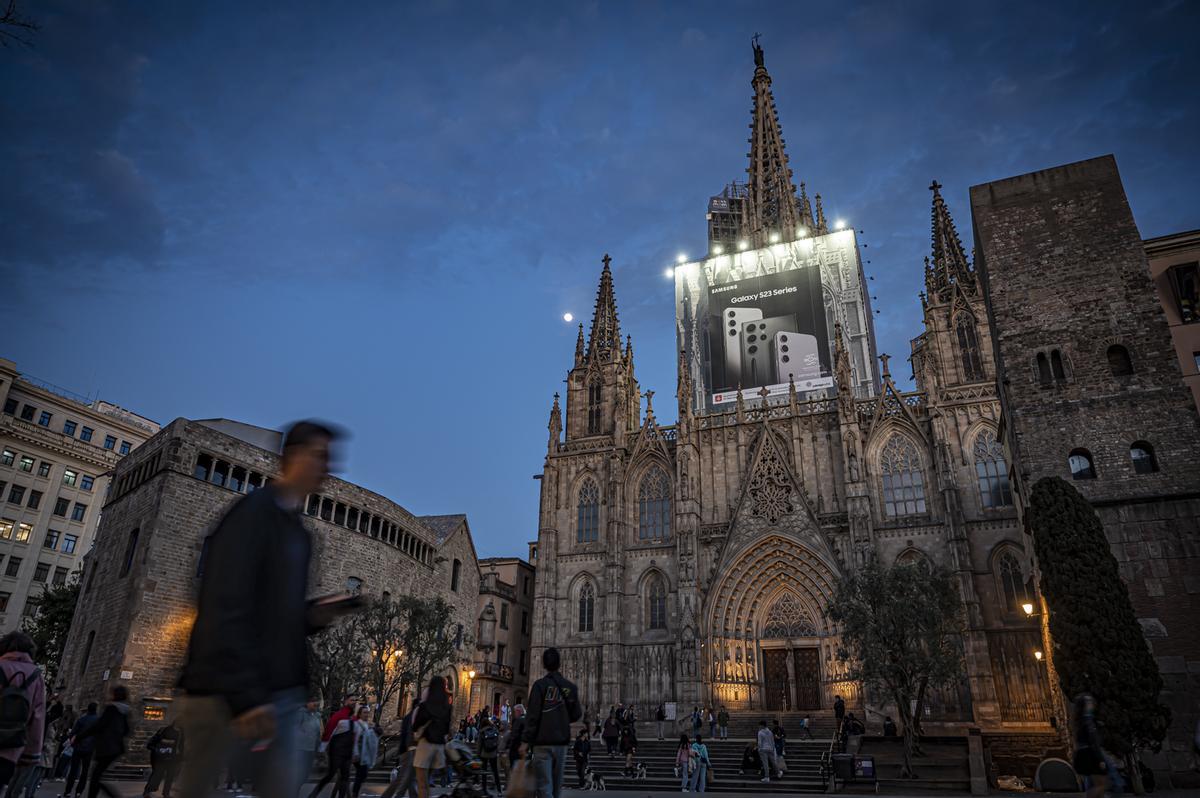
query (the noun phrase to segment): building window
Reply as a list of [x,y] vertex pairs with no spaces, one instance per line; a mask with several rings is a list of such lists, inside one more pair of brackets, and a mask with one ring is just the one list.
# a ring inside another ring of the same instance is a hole
[[39,462],[38,475],[40,477],[48,477],[53,464],[45,461]]
[[86,426],[82,426],[80,434],[80,440],[86,442],[91,442],[94,432],[92,428]]
[[666,592],[661,578],[654,578],[651,583],[648,593],[647,608],[648,628],[652,630],[666,630]]
[[1157,472],[1158,468],[1153,448],[1150,444],[1144,441],[1137,441],[1130,448],[1130,454],[1136,474],[1145,474]]
[[1045,386],[1052,384],[1052,376],[1049,361],[1047,355],[1043,352],[1038,352],[1036,358],[1036,365],[1039,384]]
[[107,450],[111,450],[115,448],[117,440],[115,436],[110,435],[106,435],[103,446],[103,448]]
[[127,441],[123,440],[120,442],[119,453],[121,455],[128,455],[131,449],[131,443]]
[[880,469],[882,478],[885,516],[890,517],[899,517],[926,513],[926,509],[920,456],[914,443],[907,436],[893,435],[884,448],[880,457]]
[[57,548],[60,536],[60,532],[52,529],[47,531],[43,544],[44,548],[53,550]]
[[526,649],[521,649],[519,657],[519,674],[523,676],[528,674],[529,656],[529,651]]
[[29,497],[27,503],[27,507],[34,510],[39,509],[41,500],[43,496],[42,491],[30,490]]
[[80,522],[84,521],[85,515],[88,509],[87,505],[79,503],[75,503],[72,511],[71,520]]
[[529,576],[525,576],[523,579],[523,595],[527,596],[530,594],[531,580]]
[[1191,323],[1200,321],[1200,263],[1193,262],[1172,267],[1169,271],[1171,284],[1174,291],[1182,323]]
[[6,612],[11,598],[11,593],[7,592],[0,592],[0,612]]
[[95,630],[89,632],[85,646],[84,652],[81,659],[80,674],[82,674],[86,671],[93,645],[95,636]]
[[1050,354],[1051,369],[1053,376],[1056,381],[1065,381],[1066,377],[1064,368],[1063,359],[1059,350],[1053,349]]
[[63,538],[62,553],[72,554],[75,552],[78,539],[78,535],[66,534]]
[[602,429],[602,386],[598,377],[590,381],[588,385],[588,399],[587,412],[588,434],[599,434]]
[[53,585],[60,586],[65,585],[68,577],[69,571],[67,568],[59,566],[55,568],[52,583]]
[[74,437],[75,432],[78,424],[74,421],[64,421],[63,432],[66,435]]
[[15,504],[20,504],[24,501],[25,488],[15,484],[11,486],[8,501]]
[[207,482],[210,476],[212,467],[212,458],[206,454],[200,454],[197,458],[193,473],[193,476],[197,479],[202,480]]
[[20,568],[23,561],[21,557],[14,557],[10,556],[6,565],[5,576],[16,578],[19,574]]
[[5,520],[0,520],[0,539],[8,540],[12,538],[14,526],[13,522]]
[[51,567],[49,563],[39,562],[35,568],[35,572],[33,577],[33,581],[41,583],[46,583]]
[[507,630],[509,627],[508,623],[509,609],[507,603],[502,602],[499,620],[499,625],[500,629]]
[[1091,454],[1085,449],[1075,449],[1069,454],[1068,463],[1074,480],[1095,479],[1097,475],[1093,463]]
[[140,532],[139,528],[134,528],[129,535],[126,548],[122,562],[122,566],[120,570],[119,577],[123,577],[128,574],[134,562]]
[[16,454],[14,452],[5,448],[0,456],[0,465],[11,467],[13,465]]
[[36,410],[34,406],[27,404],[23,406],[20,417],[24,420],[32,422],[33,421]]
[[54,516],[66,517],[70,504],[69,500],[60,497],[56,499],[55,507],[53,511]]
[[521,630],[522,635],[529,635],[529,615],[528,611],[522,609]]
[[80,489],[87,491],[91,491],[94,484],[94,477],[87,475],[82,475],[80,481]]
[[496,664],[501,666],[505,664],[506,644],[497,644]]
[[1133,368],[1130,355],[1126,347],[1118,344],[1114,344],[1107,349],[1107,358],[1112,376],[1127,376],[1133,374]]
[[32,617],[36,616],[38,607],[40,602],[38,598],[34,596],[28,596],[22,611],[22,615],[26,617]]
[[458,592],[461,574],[461,561],[454,558],[452,566],[451,582],[450,586],[452,591]]
[[975,319],[967,313],[963,313],[959,316],[956,327],[958,343],[965,381],[978,381],[984,379],[984,375],[981,356],[978,343]]
[[590,632],[594,631],[594,621],[595,593],[594,589],[590,583],[586,583],[580,590],[578,604],[578,630],[581,632]]
[[42,411],[39,416],[38,423],[41,426],[45,427],[49,427],[53,414],[48,411]]
[[17,542],[25,543],[29,541],[32,535],[33,530],[32,525],[25,523],[18,523],[14,540]]
[[1008,507],[1013,504],[1008,472],[1002,449],[991,429],[984,429],[976,438],[973,451],[982,506],[986,508]]
[[73,487],[77,484],[77,473],[69,468],[64,471],[62,483],[66,485]]
[[899,555],[896,559],[896,565],[914,567],[920,569],[922,572],[929,573],[931,569],[930,563],[923,553],[919,550],[914,548],[908,548]]
[[8,398],[5,402],[3,410],[4,414],[11,415],[15,414],[19,404],[17,400],[13,398]]
[[599,504],[599,491],[594,481],[589,478],[584,483],[580,490],[577,508],[577,542],[582,543],[596,542],[598,538]]
[[346,591],[352,594],[357,595],[361,594],[363,582],[361,578],[354,576],[347,577],[346,586]]
[[229,464],[221,460],[217,460],[214,465],[211,477],[212,484],[223,487],[227,484],[229,472]]
[[996,572],[1000,583],[1006,611],[1013,612],[1018,610],[1020,604],[1028,600],[1028,596],[1025,589],[1025,580],[1020,563],[1011,552],[1004,552],[996,559]]
[[26,455],[21,457],[19,465],[20,470],[27,473],[32,473],[33,468],[35,461],[32,457]]
[[671,505],[670,496],[670,482],[664,470],[658,466],[653,466],[640,483],[638,492],[639,520],[639,540],[648,541],[661,541],[669,538]]

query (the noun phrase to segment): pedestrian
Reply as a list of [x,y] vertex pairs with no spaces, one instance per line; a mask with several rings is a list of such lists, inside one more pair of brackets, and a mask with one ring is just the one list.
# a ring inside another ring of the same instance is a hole
[[507,728],[508,723],[510,722],[512,709],[509,700],[506,698],[500,708],[499,714],[500,716],[500,721],[502,728]]
[[718,724],[720,739],[724,740],[728,738],[728,730],[729,714],[725,706],[721,705],[718,715]]
[[95,739],[82,734],[99,720],[96,702],[88,703],[85,713],[77,720],[72,729],[67,744],[71,751],[64,792],[60,798],[70,798],[74,787],[74,798],[80,798],[85,789],[95,746]]
[[497,792],[502,790],[498,761],[500,749],[500,730],[487,718],[481,720],[482,725],[478,736],[477,753],[481,760],[482,789],[487,793],[488,774],[489,768],[495,780]]
[[761,781],[768,784],[775,771],[774,763],[776,754],[773,735],[765,719],[760,721],[760,727],[757,733],[757,749],[761,761],[762,775]]
[[691,791],[702,793],[706,791],[706,784],[707,772],[711,765],[708,750],[701,737],[697,736],[691,747],[695,755],[696,766],[693,772],[691,781],[689,785]]
[[52,781],[65,779],[69,765],[72,751],[68,743],[74,725],[78,719],[78,715],[72,705],[67,705],[62,716],[57,723],[58,729],[56,737],[57,749],[57,757],[55,761],[53,770],[48,780]]
[[350,772],[354,751],[354,726],[356,714],[357,696],[349,695],[344,699],[342,707],[332,715],[326,723],[322,736],[322,745],[327,757],[326,771],[308,797],[315,798],[331,781],[335,784],[330,798],[348,798],[350,789]]
[[537,786],[537,798],[559,798],[562,790],[567,746],[571,741],[571,723],[578,721],[582,714],[575,685],[559,674],[560,654],[556,648],[550,647],[543,652],[543,665],[547,673],[535,682],[530,691],[524,735],[524,743],[531,748]]
[[602,738],[606,747],[606,752],[609,759],[613,758],[617,750],[619,735],[619,725],[616,718],[615,710],[614,708],[604,722],[602,730]]
[[590,756],[591,745],[587,724],[580,730],[574,741],[573,752],[577,774],[577,789],[585,789],[585,773],[587,769]]
[[625,758],[624,774],[628,777],[634,776],[634,758],[638,749],[638,741],[636,735],[636,730],[633,723],[628,723],[622,726],[620,740],[620,749]]
[[284,436],[278,476],[263,487],[237,499],[203,544],[201,563],[202,572],[197,609],[180,683],[183,693],[179,723],[190,746],[181,777],[181,798],[203,798],[237,738],[262,749],[261,777],[255,785],[259,798],[294,798],[298,790],[295,745],[296,715],[303,703],[308,682],[306,636],[361,605],[361,598],[346,594],[308,599],[308,579],[312,543],[299,514],[307,495],[319,490],[329,471],[331,445],[340,435],[330,427],[310,420],[295,423]]
[[109,798],[119,798],[119,793],[111,787],[103,782],[103,777],[108,769],[125,751],[125,739],[130,732],[128,694],[127,688],[123,685],[117,685],[112,688],[109,701],[97,722],[82,732],[81,737],[95,739],[94,758],[88,785],[88,798],[95,798],[102,789]]
[[776,720],[772,731],[774,738],[775,751],[777,758],[783,758],[786,754],[785,748],[786,734],[780,721]]
[[675,762],[675,773],[680,779],[681,792],[688,792],[694,766],[695,753],[692,748],[690,740],[687,734],[681,734],[676,751]]
[[412,724],[414,738],[418,739],[414,760],[415,775],[419,798],[428,798],[430,771],[446,769],[445,745],[452,724],[451,710],[444,677],[437,675],[431,678],[424,697],[418,707]]
[[702,726],[702,718],[700,710],[698,707],[694,706],[691,714],[692,736],[694,737],[700,733]]
[[157,791],[161,784],[163,798],[170,798],[171,790],[180,768],[184,754],[184,735],[173,720],[171,723],[155,732],[147,742],[146,747],[149,752],[151,765],[151,773],[142,795],[147,798]]
[[661,702],[656,709],[655,718],[657,725],[657,737],[660,741],[664,739],[664,729],[666,717],[665,705]]
[[1087,787],[1085,794],[1086,798],[1103,798],[1108,786],[1108,768],[1100,737],[1095,721],[1095,700],[1091,695],[1084,693],[1076,697],[1074,704],[1075,751],[1073,758],[1073,766],[1077,774],[1085,779]]
[[715,715],[711,708],[705,708],[705,716],[709,729],[709,738],[711,739],[716,737],[716,732],[717,720]]
[[886,716],[883,723],[883,737],[898,737],[897,727],[894,721],[890,716]]
[[845,703],[840,695],[835,695],[834,704],[835,728],[840,735],[841,732],[841,727],[845,714]]
[[526,718],[523,714],[517,716],[509,733],[504,747],[507,764],[505,771],[505,780],[506,784],[512,785],[512,769],[523,757],[522,751],[524,734],[526,726]]
[[761,773],[761,761],[758,752],[756,741],[752,741],[747,743],[743,751],[742,759],[738,773],[743,775],[752,772],[757,772]]
[[408,798],[417,798],[417,789],[415,783],[415,770],[414,766],[415,746],[412,731],[412,722],[416,714],[417,708],[415,707],[402,718],[397,741],[397,752],[398,760],[388,787],[384,790],[383,797],[388,798],[398,795]]
[[358,798],[362,787],[372,767],[374,767],[378,758],[379,746],[379,737],[370,719],[371,711],[369,706],[365,705],[359,708],[354,726],[354,736],[352,761],[355,768],[354,782],[351,794],[354,798]]
[[299,777],[297,784],[301,786],[309,780],[321,741],[323,726],[319,709],[319,698],[310,695],[305,705],[297,714],[296,735],[295,733]]
[[4,699],[0,706],[0,787],[9,784],[15,774],[18,764],[34,764],[41,757],[46,726],[46,693],[41,671],[32,661],[37,649],[29,635],[14,630],[0,638],[0,689],[4,690]]

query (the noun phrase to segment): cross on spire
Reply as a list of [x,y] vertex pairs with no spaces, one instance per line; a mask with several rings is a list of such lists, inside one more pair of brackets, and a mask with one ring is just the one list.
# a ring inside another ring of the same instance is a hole
[[882,365],[882,372],[883,376],[890,377],[890,372],[889,365],[890,355],[885,353],[878,355]]
[[589,356],[602,354],[607,357],[620,355],[620,336],[612,274],[610,269],[611,257],[606,253],[602,259],[604,265],[598,287],[588,346]]
[[941,185],[934,179],[928,188],[933,192],[932,223],[932,268],[926,268],[927,293],[931,301],[936,301],[939,296],[955,285],[970,295],[974,295],[976,290],[975,276],[958,235],[954,223],[944,199],[940,193]]
[[607,269],[610,267],[611,260],[612,260],[609,254],[606,252],[602,258],[602,263],[604,264],[604,268]]

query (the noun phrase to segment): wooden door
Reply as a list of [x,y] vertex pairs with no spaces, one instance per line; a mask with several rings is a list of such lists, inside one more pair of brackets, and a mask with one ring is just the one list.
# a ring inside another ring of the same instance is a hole
[[797,687],[797,709],[820,709],[820,685],[819,648],[799,648],[794,650],[794,663]]
[[790,704],[787,661],[788,651],[781,649],[765,650],[763,654],[764,700],[766,710],[791,710]]

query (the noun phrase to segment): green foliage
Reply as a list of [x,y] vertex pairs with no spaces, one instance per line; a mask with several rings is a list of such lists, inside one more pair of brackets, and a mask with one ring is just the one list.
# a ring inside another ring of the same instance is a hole
[[1105,532],[1091,505],[1067,481],[1054,477],[1040,479],[1032,488],[1029,519],[1041,575],[1041,588],[1049,610],[1049,627],[1053,645],[1053,660],[1061,688],[1069,700],[1086,691],[1097,699],[1097,718],[1107,748],[1124,753],[1136,746],[1156,746],[1164,737],[1171,718],[1170,710],[1158,701],[1163,682],[1132,607]]
[[77,574],[73,575],[64,585],[48,585],[38,597],[37,609],[34,615],[26,618],[23,624],[23,631],[30,635],[37,647],[37,659],[43,667],[46,685],[54,685],[61,663],[62,656],[80,592],[80,584]]
[[459,651],[470,651],[469,637],[453,620],[453,609],[442,597],[424,598],[404,596],[397,603],[403,618],[404,631],[402,648],[405,653],[402,664],[406,683],[422,688],[430,676],[441,671],[460,658]]

